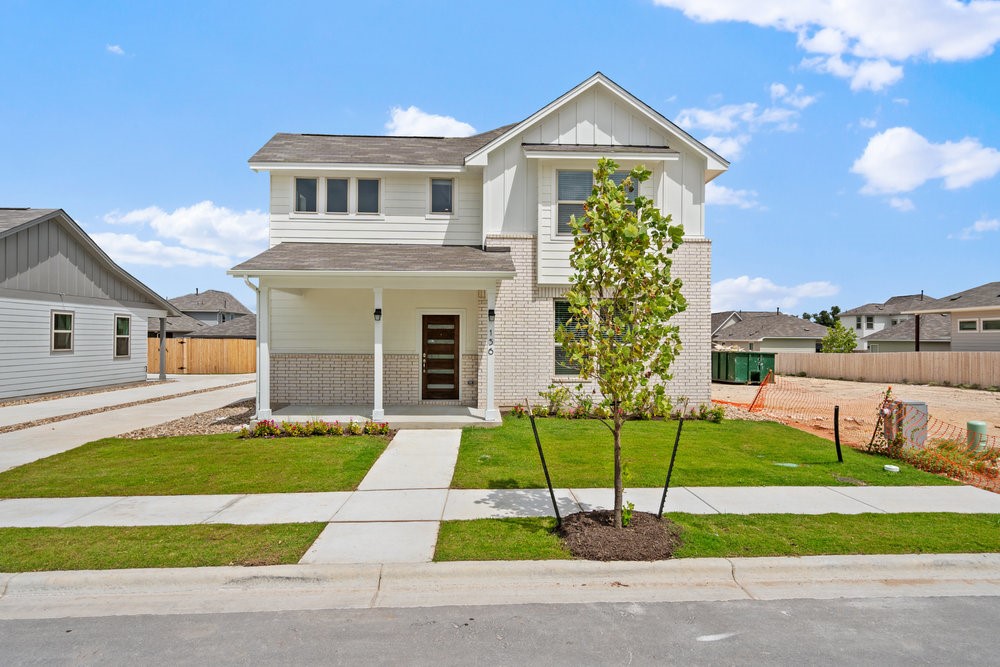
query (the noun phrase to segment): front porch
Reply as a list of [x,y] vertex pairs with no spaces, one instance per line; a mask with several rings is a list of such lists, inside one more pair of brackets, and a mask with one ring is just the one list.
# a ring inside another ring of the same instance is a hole
[[[379,421],[387,421],[391,429],[447,429],[469,427],[494,427],[502,425],[500,421],[486,419],[486,410],[475,407],[421,404],[423,405],[406,405],[384,406],[384,416]],[[277,421],[302,422],[321,420],[329,422],[339,421],[343,424],[353,421],[362,423],[371,419],[372,409],[371,405],[333,405],[311,404],[292,404],[273,411],[272,418]]]

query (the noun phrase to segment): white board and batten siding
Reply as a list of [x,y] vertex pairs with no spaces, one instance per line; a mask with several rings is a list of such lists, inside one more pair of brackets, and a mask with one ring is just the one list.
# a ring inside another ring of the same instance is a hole
[[[381,214],[348,214],[302,213],[291,210],[296,174],[271,173],[270,234],[271,247],[283,242],[311,242],[428,244],[441,245],[480,245],[482,241],[482,183],[478,170],[470,173],[455,173],[345,172],[303,173],[299,177],[320,179],[318,189],[324,188],[322,178],[380,178]],[[430,214],[430,178],[446,178],[455,180],[453,215]]]
[[[538,284],[568,285],[571,239],[556,234],[555,224],[557,200],[556,178],[558,169],[593,169],[595,165],[591,159],[527,159],[521,144],[576,144],[666,146],[679,152],[675,159],[663,161],[651,158],[645,165],[654,173],[641,189],[642,194],[651,198],[662,211],[671,215],[675,224],[684,224],[686,236],[700,237],[704,236],[704,176],[707,165],[705,158],[650,121],[630,105],[603,89],[595,87],[566,102],[564,106],[490,152],[483,176],[484,198],[484,235],[532,233],[538,236]],[[624,170],[636,166],[640,161],[618,160]]]
[[[167,312],[148,302],[142,292],[113,273],[105,260],[83,245],[55,219],[44,221],[0,239],[0,399],[27,395],[146,380],[147,318],[163,316]],[[69,351],[52,351],[52,315],[53,311],[73,313],[73,349]],[[126,357],[114,358],[115,316],[130,316],[130,354]]]

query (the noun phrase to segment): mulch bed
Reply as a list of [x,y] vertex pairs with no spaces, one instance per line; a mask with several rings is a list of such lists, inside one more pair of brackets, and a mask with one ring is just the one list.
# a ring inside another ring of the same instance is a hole
[[584,559],[602,561],[648,561],[669,559],[680,545],[680,527],[667,519],[660,520],[653,514],[642,512],[634,512],[629,526],[621,529],[613,528],[613,510],[595,510],[588,512],[576,513],[563,518],[560,534],[564,543],[574,557]]

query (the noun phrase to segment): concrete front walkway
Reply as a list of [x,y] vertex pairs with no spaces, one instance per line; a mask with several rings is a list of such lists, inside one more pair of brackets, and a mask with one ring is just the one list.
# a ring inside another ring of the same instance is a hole
[[147,385],[101,391],[93,393],[50,400],[39,400],[28,403],[0,407],[0,427],[45,419],[123,404],[207,389],[254,381],[256,377],[252,374],[240,374],[236,375],[168,375],[168,382],[151,382]]
[[[146,428],[201,412],[213,410],[254,396],[255,387],[253,383],[178,398],[174,398],[85,416],[0,434],[0,471],[15,467],[77,447],[85,443],[142,428]],[[129,402],[128,396],[121,396],[125,401],[119,400],[114,403]]]

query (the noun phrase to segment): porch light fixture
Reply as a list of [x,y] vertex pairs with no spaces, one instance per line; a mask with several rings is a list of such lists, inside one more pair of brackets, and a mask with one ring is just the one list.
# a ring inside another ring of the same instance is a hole
[[382,317],[382,309],[380,308],[375,308],[374,313],[374,320],[377,322],[381,321]]
[[491,323],[495,321],[496,314],[495,309],[488,309],[488,319]]

